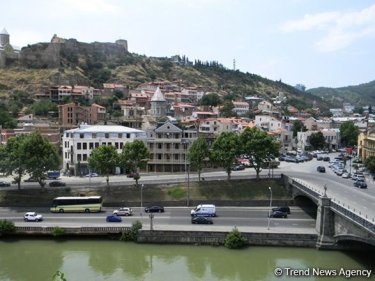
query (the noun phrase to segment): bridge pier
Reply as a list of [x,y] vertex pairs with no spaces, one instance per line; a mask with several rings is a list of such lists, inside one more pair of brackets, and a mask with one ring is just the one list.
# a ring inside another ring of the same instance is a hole
[[322,250],[329,250],[335,248],[334,229],[334,214],[331,209],[331,199],[325,195],[319,197],[318,203],[318,207],[316,223],[316,229],[318,233],[318,239],[316,245],[317,249]]

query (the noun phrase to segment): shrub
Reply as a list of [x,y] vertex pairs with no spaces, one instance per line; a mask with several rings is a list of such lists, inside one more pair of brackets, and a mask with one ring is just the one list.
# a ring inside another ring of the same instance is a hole
[[13,221],[10,221],[6,219],[2,219],[4,220],[0,220],[0,236],[4,234],[6,234],[11,233],[15,231],[15,226]]
[[54,237],[58,237],[64,235],[66,232],[66,230],[58,226],[56,226],[52,229],[51,233]]
[[237,249],[243,247],[246,241],[246,239],[239,230],[238,230],[236,226],[231,232],[227,234],[225,239],[224,246],[230,249]]
[[173,198],[177,199],[182,198],[186,195],[185,194],[184,190],[180,187],[175,187],[173,188],[168,191],[168,195],[172,197]]
[[131,228],[130,226],[130,230],[123,232],[121,237],[120,238],[121,241],[134,241],[136,242],[138,238],[139,234],[139,230],[142,229],[142,224],[141,222],[137,220],[138,221],[133,222]]

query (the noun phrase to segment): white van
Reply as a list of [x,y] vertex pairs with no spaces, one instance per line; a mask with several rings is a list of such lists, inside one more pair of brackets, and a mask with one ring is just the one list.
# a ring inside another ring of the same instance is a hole
[[198,205],[195,209],[191,210],[191,215],[192,217],[197,216],[209,216],[213,217],[216,216],[216,209],[215,205],[209,204],[201,204],[203,205]]

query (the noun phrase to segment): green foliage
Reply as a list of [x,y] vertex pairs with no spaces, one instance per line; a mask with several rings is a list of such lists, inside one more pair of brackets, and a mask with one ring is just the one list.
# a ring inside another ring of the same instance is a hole
[[224,243],[224,246],[230,249],[238,249],[244,246],[247,240],[246,239],[243,235],[237,228],[238,227],[234,227],[234,228],[231,232],[226,235]]
[[2,235],[11,233],[15,231],[15,226],[13,221],[10,221],[6,219],[2,219],[4,220],[0,220],[0,236]]
[[[204,161],[210,156],[209,149],[209,147],[206,140],[202,137],[198,137],[191,145],[188,151],[187,158],[192,166],[197,170],[198,174],[198,180],[200,181],[201,177],[201,173],[203,166]],[[188,144],[183,144],[186,145]]]
[[121,166],[131,170],[136,175],[132,178],[136,181],[136,185],[138,185],[138,181],[140,178],[139,169],[145,169],[150,156],[150,151],[144,143],[143,141],[139,140],[135,140],[132,142],[128,142],[123,146],[122,151],[120,155],[120,162]]
[[183,198],[186,194],[184,190],[180,187],[173,187],[172,189],[168,190],[168,195],[172,197],[173,198],[178,199]]
[[100,173],[104,175],[106,175],[107,186],[109,189],[109,174],[111,174],[115,169],[115,168],[119,166],[119,155],[115,146],[111,145],[101,145],[97,148],[93,149],[91,154],[88,158],[88,162],[90,167],[96,169]]
[[56,273],[52,276],[53,280],[60,281],[67,281],[67,279],[65,277],[64,273],[60,272],[61,271],[56,271]]
[[353,121],[346,121],[342,123],[341,122],[340,129],[341,143],[345,145],[343,146],[350,146],[357,145],[358,140],[358,136],[360,133],[359,128],[356,126],[355,125]]
[[375,173],[375,156],[371,156],[367,157],[364,164],[366,168],[370,169],[371,173]]
[[6,106],[1,106],[0,109],[0,127],[1,125],[3,129],[13,129],[17,127],[17,123],[15,119],[10,114],[8,109],[4,108]]
[[241,154],[245,154],[252,157],[253,166],[257,174],[257,178],[259,178],[259,174],[261,170],[265,163],[278,154],[279,150],[279,143],[274,140],[267,132],[262,130],[255,126],[251,128],[248,127],[241,133],[239,137],[241,145]]
[[228,180],[230,180],[231,170],[232,165],[235,163],[235,157],[239,154],[240,150],[239,139],[238,135],[233,132],[221,132],[212,144],[212,148],[210,156],[211,161],[220,167],[223,167],[227,173],[228,177]]
[[61,162],[56,147],[50,143],[48,139],[42,136],[39,131],[34,131],[30,133],[22,144],[22,148],[24,160],[23,159],[26,169],[27,173],[32,177],[36,179],[40,185],[43,190],[45,186],[45,172],[49,170],[57,170],[59,167]]
[[232,110],[234,109],[234,105],[232,101],[228,100],[224,101],[223,105],[220,109],[220,112],[223,117],[227,118],[231,117],[235,117],[236,115],[236,113]]
[[293,123],[292,129],[293,133],[293,136],[296,137],[298,132],[306,132],[307,130],[307,129],[301,120],[295,120]]
[[51,111],[58,112],[58,108],[56,104],[50,101],[44,100],[39,100],[34,103],[32,107],[34,114],[40,116],[47,116],[49,111]]
[[219,105],[221,102],[221,100],[218,94],[214,93],[207,93],[209,94],[205,94],[200,101],[200,105],[208,105],[212,107],[215,106]]
[[52,229],[51,234],[55,237],[59,237],[64,235],[65,233],[66,235],[66,231],[65,229],[58,226],[56,226]]
[[137,220],[138,221],[133,222],[131,227],[130,227],[129,231],[125,231],[123,232],[121,238],[120,236],[120,241],[132,241],[137,242],[139,234],[139,230],[142,229],[142,224],[141,222]]
[[320,132],[314,133],[313,132],[310,136],[310,143],[314,149],[321,149],[325,147],[326,145],[325,139],[323,133],[319,131]]

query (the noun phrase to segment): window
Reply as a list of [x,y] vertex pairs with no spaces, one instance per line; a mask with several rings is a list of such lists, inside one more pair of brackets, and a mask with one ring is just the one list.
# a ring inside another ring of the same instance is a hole
[[109,138],[109,133],[105,133],[105,138]]
[[82,148],[81,147],[81,143],[77,143],[77,150],[81,150]]
[[80,138],[83,139],[84,138],[84,134],[82,133],[80,133]]
[[92,138],[96,139],[94,138],[96,138],[96,133],[92,133]]
[[118,138],[122,138],[123,136],[122,132],[121,134],[120,132],[118,135]]
[[95,148],[98,148],[99,146],[99,142],[95,142]]
[[158,149],[162,149],[162,144],[160,143],[158,143]]
[[90,150],[94,148],[94,143],[90,142],[89,144],[89,148]]
[[83,149],[86,150],[87,148],[87,143],[83,143]]
[[87,154],[83,154],[83,161],[87,161]]
[[82,161],[81,154],[77,154],[77,161]]

